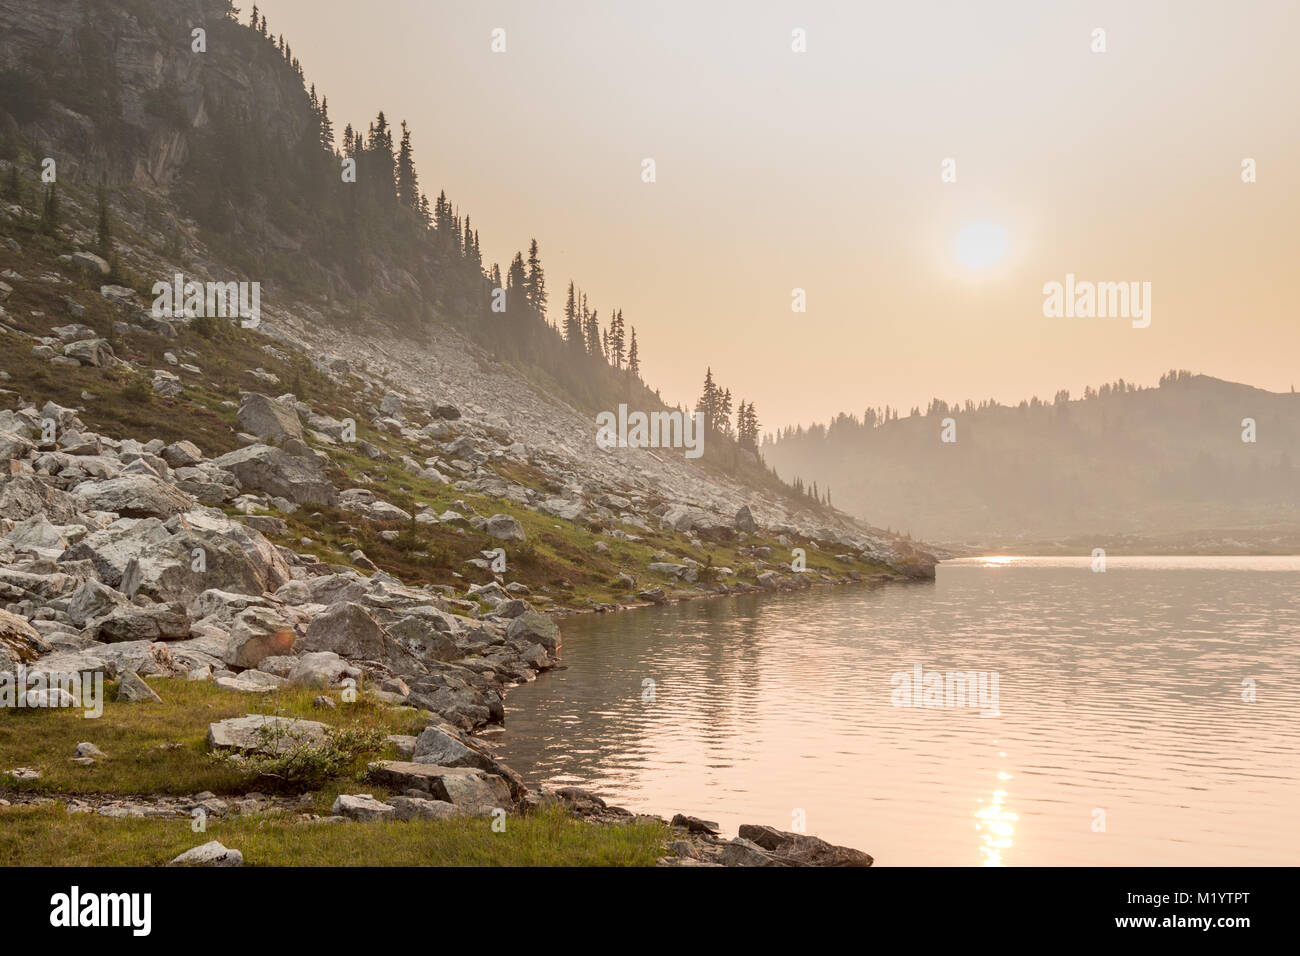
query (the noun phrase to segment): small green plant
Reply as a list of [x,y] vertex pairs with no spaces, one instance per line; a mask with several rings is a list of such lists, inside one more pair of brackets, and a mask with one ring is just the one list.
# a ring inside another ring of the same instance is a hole
[[122,388],[120,394],[124,400],[137,404],[145,404],[151,402],[153,395],[152,384],[142,375],[133,375]]
[[191,327],[198,335],[205,339],[210,340],[216,339],[219,334],[220,324],[215,317],[205,315],[199,315],[192,320]]
[[214,761],[284,789],[301,790],[318,788],[330,780],[348,774],[358,773],[365,758],[378,754],[383,748],[386,738],[380,730],[373,728],[327,728],[323,740],[317,740],[300,731],[295,731],[287,721],[275,719],[257,728],[258,748],[251,754],[223,752],[211,755]]

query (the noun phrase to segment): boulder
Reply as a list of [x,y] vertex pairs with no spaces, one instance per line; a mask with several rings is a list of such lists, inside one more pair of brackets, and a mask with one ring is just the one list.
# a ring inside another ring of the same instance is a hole
[[369,794],[340,794],[333,803],[331,811],[333,815],[363,822],[371,822],[395,818],[396,812],[395,808],[375,799]]
[[39,557],[50,559],[56,559],[67,547],[66,532],[77,530],[82,534],[86,533],[84,527],[80,529],[54,525],[42,514],[38,514],[19,522],[3,539],[17,552],[30,552]]
[[739,829],[739,837],[745,839],[777,856],[781,861],[806,866],[847,867],[870,867],[874,862],[871,856],[859,850],[831,844],[814,836],[778,830],[772,827],[759,825],[742,825]]
[[63,354],[77,360],[82,366],[106,367],[115,363],[116,357],[113,350],[107,341],[102,338],[97,338],[70,342],[64,346]]
[[472,815],[489,815],[495,809],[508,809],[514,806],[507,783],[499,776],[470,768],[450,768],[427,764],[397,761],[380,761],[370,765],[370,775],[375,781],[396,790],[417,790],[430,794],[433,799],[445,801]]
[[105,616],[96,619],[87,625],[86,631],[103,643],[112,643],[138,641],[161,642],[187,639],[190,635],[191,623],[186,607],[180,602],[142,607],[131,604],[116,607]]
[[291,405],[257,393],[244,393],[237,413],[240,426],[246,432],[261,438],[266,438],[278,443],[291,439],[303,440],[303,429],[296,411]]
[[261,491],[271,495],[285,498],[296,504],[316,503],[333,504],[337,497],[337,493],[314,457],[294,457],[280,449],[263,444],[254,444],[223,455],[213,461],[214,465],[233,474],[243,487]]
[[541,645],[553,654],[562,644],[558,625],[549,616],[534,610],[529,610],[511,620],[506,632],[507,641],[521,640]]
[[751,533],[756,533],[758,528],[751,511],[748,505],[742,505],[735,515],[734,524],[736,530]]
[[161,698],[144,681],[138,674],[132,671],[124,671],[121,675],[116,697],[116,701],[129,703],[146,702],[162,703]]
[[300,645],[303,651],[331,651],[346,659],[376,661],[391,667],[396,673],[419,672],[422,668],[413,655],[398,643],[365,606],[352,602],[335,605],[313,618]]
[[[78,499],[45,480],[29,474],[0,476],[0,517],[18,521],[42,514],[56,525],[69,524],[76,520],[82,509]],[[0,441],[0,449],[4,443]]]
[[701,509],[685,505],[670,505],[659,518],[661,528],[684,533],[692,530],[699,523],[705,523],[709,521],[710,515]]
[[333,652],[323,651],[305,653],[298,657],[295,664],[286,676],[288,683],[297,686],[326,688],[340,685],[345,678],[358,679],[362,672]]
[[444,820],[464,816],[464,812],[459,807],[445,801],[409,796],[390,797],[387,802],[395,811],[393,818],[399,820]]
[[459,740],[436,726],[428,726],[417,736],[412,762],[430,764],[445,767],[471,767],[494,772],[496,761],[489,756],[467,746]]
[[58,559],[61,564],[85,560],[90,561],[100,581],[111,587],[119,587],[128,564],[151,547],[168,542],[171,536],[158,518],[123,518],[89,535],[69,548]]
[[32,662],[41,655],[50,653],[53,649],[26,620],[7,611],[0,610],[0,671],[15,670],[19,665]]
[[115,609],[129,605],[128,599],[120,592],[101,583],[93,578],[88,578],[71,597],[66,611],[71,624],[83,628],[90,619],[106,616]]
[[444,622],[444,616],[450,619],[451,615],[442,615],[439,611],[430,614],[408,615],[400,618],[386,626],[393,638],[419,660],[426,662],[437,661],[444,662],[457,660],[465,653],[452,636],[452,625]]
[[216,750],[233,750],[241,752],[258,752],[281,753],[300,742],[319,744],[325,742],[329,728],[326,724],[314,721],[255,714],[248,714],[243,717],[227,719],[210,724],[207,738],[208,748]]
[[238,614],[234,621],[223,660],[228,665],[241,668],[256,668],[266,657],[291,654],[296,637],[292,626],[281,616],[268,608],[249,608]]
[[269,693],[279,689],[285,683],[282,679],[272,674],[257,670],[248,670],[236,675],[224,674],[213,679],[214,685],[233,692],[261,694]]
[[36,444],[24,436],[8,431],[0,430],[0,461],[7,461],[23,459],[32,454],[37,448]]
[[175,374],[165,370],[154,370],[152,374],[151,385],[153,391],[165,398],[180,398],[184,392],[184,387],[180,378]]
[[198,446],[191,442],[183,440],[167,446],[161,451],[161,457],[173,468],[178,468],[197,465],[203,460],[203,455]]
[[114,512],[124,517],[164,517],[188,511],[196,506],[195,500],[158,477],[142,474],[125,475],[104,481],[96,480],[86,481],[74,488],[72,494],[84,511],[97,511]]
[[230,849],[214,840],[184,852],[170,861],[169,866],[235,867],[243,865],[244,859],[242,853],[235,849]]
[[496,539],[509,542],[525,540],[525,532],[519,521],[510,515],[502,514],[496,514],[487,519],[483,529],[487,534]]
[[112,270],[110,263],[100,256],[87,251],[75,251],[70,257],[73,267],[93,277],[106,277],[110,275]]
[[722,845],[717,858],[722,865],[730,867],[766,867],[775,865],[773,860],[756,844],[740,836]]
[[339,493],[337,500],[338,507],[355,512],[373,521],[411,521],[412,517],[408,512],[377,497],[374,492],[367,489],[353,488]]

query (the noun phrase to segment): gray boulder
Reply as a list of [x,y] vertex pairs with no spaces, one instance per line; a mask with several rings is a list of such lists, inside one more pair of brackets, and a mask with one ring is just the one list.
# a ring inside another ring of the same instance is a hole
[[193,509],[197,502],[158,477],[142,474],[130,474],[104,481],[94,480],[86,481],[74,488],[72,494],[84,511],[97,511],[114,512],[124,517],[166,517]]
[[519,521],[513,517],[505,514],[497,514],[488,518],[483,530],[490,536],[499,540],[511,542],[525,540],[525,532]]
[[871,856],[859,850],[831,844],[819,838],[805,834],[781,831],[769,826],[753,825],[742,825],[739,829],[739,837],[745,839],[777,856],[781,861],[804,866],[848,867],[870,867],[874,862]]
[[303,436],[303,429],[295,409],[291,406],[264,395],[253,393],[244,393],[238,412],[238,420],[241,427],[247,433],[281,443],[290,438],[301,440]]
[[132,671],[126,671],[121,674],[116,697],[116,701],[134,703],[149,702],[162,703],[161,698],[144,681],[139,675]]
[[358,679],[361,675],[360,669],[352,665],[333,652],[323,651],[305,653],[301,655],[285,677],[290,685],[323,688],[337,686],[346,678]]
[[396,814],[395,808],[377,800],[371,794],[339,794],[332,806],[331,814],[362,822],[371,822],[394,818]]
[[223,661],[230,666],[244,668],[255,668],[267,657],[291,654],[296,638],[293,627],[278,614],[267,608],[254,607],[245,610],[235,617]]
[[278,448],[262,444],[255,444],[233,451],[214,460],[214,465],[233,474],[243,487],[261,491],[300,504],[312,503],[333,504],[338,494],[314,457],[295,457]]
[[409,796],[390,797],[387,802],[395,811],[393,818],[399,820],[444,820],[465,816],[463,809],[445,801]]
[[86,630],[103,643],[114,643],[138,641],[161,642],[183,640],[190,636],[191,622],[185,606],[177,603],[142,607],[128,604],[114,608],[109,614],[88,624]]
[[239,850],[227,848],[219,842],[214,840],[184,852],[170,861],[169,866],[235,867],[243,866],[244,858]]
[[734,521],[734,525],[737,530],[750,533],[754,533],[758,530],[756,522],[748,505],[742,505],[735,515]]
[[241,752],[260,752],[281,753],[302,742],[317,744],[324,743],[329,727],[325,724],[314,721],[256,714],[248,714],[243,717],[226,719],[210,724],[207,738],[208,748],[216,750],[233,750]]
[[197,465],[203,460],[202,452],[194,443],[182,440],[169,445],[162,450],[161,456],[172,468],[178,468]]
[[508,641],[517,641],[521,640],[541,645],[553,654],[562,644],[559,626],[548,616],[535,610],[528,610],[521,615],[512,619],[507,629],[506,636]]
[[115,363],[116,357],[107,340],[99,338],[71,342],[64,346],[63,355],[76,359],[81,365],[97,367],[105,367]]
[[331,651],[346,659],[377,661],[390,667],[397,673],[419,672],[422,668],[415,657],[397,642],[387,630],[365,606],[351,602],[334,605],[313,619],[300,646],[303,651]]

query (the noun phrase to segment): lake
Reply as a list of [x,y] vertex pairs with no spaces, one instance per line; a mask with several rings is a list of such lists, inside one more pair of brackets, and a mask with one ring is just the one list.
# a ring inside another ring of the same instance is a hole
[[870,852],[878,865],[1295,865],[1300,853],[1300,557],[1111,557],[1100,574],[1088,558],[994,557],[943,562],[934,583],[818,589],[797,594],[714,599],[562,621],[564,669],[509,691],[500,757],[532,783],[584,786],[629,809],[665,815],[680,811],[718,821],[730,836],[742,822],[797,829]]

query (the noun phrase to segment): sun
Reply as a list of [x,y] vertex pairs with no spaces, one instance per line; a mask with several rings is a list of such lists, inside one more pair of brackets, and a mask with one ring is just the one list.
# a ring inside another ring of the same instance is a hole
[[953,240],[953,254],[959,263],[969,269],[979,271],[988,269],[1003,259],[1009,249],[1009,237],[1006,229],[998,223],[990,221],[979,221],[964,226]]

